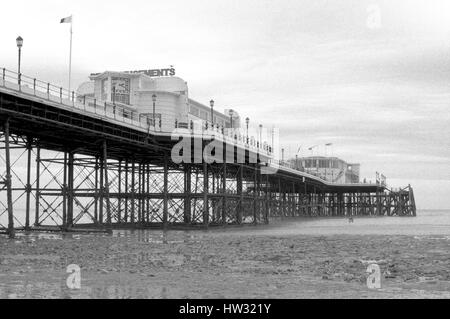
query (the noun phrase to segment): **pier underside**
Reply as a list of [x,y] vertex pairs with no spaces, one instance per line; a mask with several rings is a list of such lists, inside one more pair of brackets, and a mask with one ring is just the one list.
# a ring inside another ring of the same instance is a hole
[[157,136],[63,109],[59,109],[45,103],[39,103],[0,92],[0,232],[14,236],[15,231],[34,230],[57,231],[109,231],[114,228],[135,228],[204,227],[269,223],[272,218],[292,217],[345,216],[415,216],[416,211],[413,192],[410,187],[394,192],[379,186],[331,186],[311,178],[307,178],[283,171],[267,172],[264,161],[258,158],[253,164],[247,151],[244,163],[240,163],[234,158],[228,161],[224,156],[224,163],[195,162],[191,164],[175,164],[171,158],[171,150],[174,144],[170,137]]

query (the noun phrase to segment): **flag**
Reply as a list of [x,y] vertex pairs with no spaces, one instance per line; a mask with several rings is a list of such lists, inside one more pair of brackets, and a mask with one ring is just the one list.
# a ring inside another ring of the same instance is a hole
[[72,23],[72,16],[67,17],[60,20],[62,21],[59,23]]

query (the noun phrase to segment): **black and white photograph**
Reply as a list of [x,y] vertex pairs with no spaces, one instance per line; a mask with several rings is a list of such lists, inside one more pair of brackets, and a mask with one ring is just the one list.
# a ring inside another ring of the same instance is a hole
[[167,310],[178,318],[279,317],[277,302],[336,299],[450,299],[450,0],[127,0],[68,0],[4,1],[0,4],[0,299],[144,299],[156,303],[172,300]]

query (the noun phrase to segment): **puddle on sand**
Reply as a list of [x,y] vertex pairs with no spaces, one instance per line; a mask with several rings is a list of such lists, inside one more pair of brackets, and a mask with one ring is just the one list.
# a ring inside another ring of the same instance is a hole
[[204,235],[190,231],[178,231],[144,230],[118,230],[114,231],[112,236],[118,238],[129,238],[135,241],[153,244],[172,244],[195,243],[200,242]]
[[181,231],[143,230],[114,230],[112,235],[103,233],[59,233],[34,232],[22,233],[18,233],[14,243],[20,245],[25,243],[30,244],[34,243],[38,240],[54,240],[58,241],[67,239],[72,240],[79,240],[89,238],[106,238],[110,237],[117,238],[129,239],[135,242],[142,242],[152,244],[173,244],[194,243],[198,243],[205,237],[204,234],[192,232],[193,231]]

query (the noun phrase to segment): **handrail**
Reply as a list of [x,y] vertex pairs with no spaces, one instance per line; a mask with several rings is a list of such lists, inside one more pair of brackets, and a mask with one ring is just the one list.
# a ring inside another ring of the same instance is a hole
[[21,74],[2,68],[1,71],[1,86],[25,94],[27,94],[69,107],[77,109],[77,111],[99,115],[116,121],[133,125],[147,130],[156,131],[161,131],[161,125],[151,125],[150,116],[138,113],[129,108],[114,103],[99,101],[94,97],[77,95],[74,91],[70,91],[60,86]]

